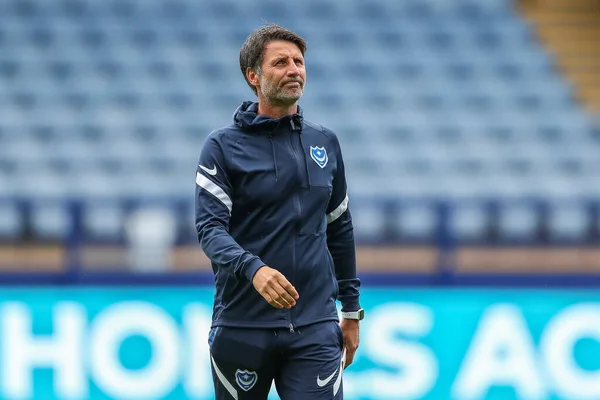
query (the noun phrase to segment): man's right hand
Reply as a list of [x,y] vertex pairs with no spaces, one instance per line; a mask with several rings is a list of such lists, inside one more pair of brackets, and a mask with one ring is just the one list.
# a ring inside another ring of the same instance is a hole
[[277,308],[288,308],[294,307],[299,296],[296,290],[286,278],[278,271],[265,265],[257,270],[252,281],[254,287],[269,304]]

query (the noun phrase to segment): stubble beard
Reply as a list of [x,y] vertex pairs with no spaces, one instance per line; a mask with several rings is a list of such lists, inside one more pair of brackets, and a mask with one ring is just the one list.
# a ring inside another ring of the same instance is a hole
[[303,83],[299,85],[301,86],[293,92],[289,91],[284,87],[277,86],[277,85],[267,81],[267,85],[261,86],[261,92],[263,96],[270,104],[280,106],[291,106],[299,100],[303,94]]

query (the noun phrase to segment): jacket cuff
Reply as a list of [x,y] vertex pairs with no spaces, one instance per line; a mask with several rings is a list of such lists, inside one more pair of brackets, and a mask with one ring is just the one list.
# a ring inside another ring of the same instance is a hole
[[342,305],[342,311],[347,312],[357,311],[361,308],[360,305],[359,298],[361,282],[357,277],[352,279],[344,279],[338,280],[339,290],[338,299]]
[[244,269],[243,271],[243,275],[248,281],[252,282],[254,276],[258,269],[259,269],[263,266],[265,266],[265,263],[259,258],[257,257],[251,261]]
[[359,310],[361,308],[360,304],[359,297],[358,295],[354,296],[340,296],[339,299],[342,305],[342,311],[345,312],[351,312]]

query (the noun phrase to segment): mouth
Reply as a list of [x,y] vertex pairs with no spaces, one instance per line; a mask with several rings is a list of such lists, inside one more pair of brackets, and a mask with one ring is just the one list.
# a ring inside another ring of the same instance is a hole
[[285,82],[284,86],[292,87],[296,87],[301,88],[302,84],[300,82],[296,81]]

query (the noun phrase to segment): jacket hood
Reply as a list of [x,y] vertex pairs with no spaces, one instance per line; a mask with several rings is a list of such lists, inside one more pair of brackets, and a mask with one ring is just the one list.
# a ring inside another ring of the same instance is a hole
[[302,110],[299,105],[297,112],[298,113],[286,115],[280,118],[273,118],[263,115],[258,115],[258,103],[251,101],[245,101],[238,107],[234,113],[234,121],[236,125],[245,130],[259,131],[266,133],[273,132],[291,120],[292,130],[297,130],[301,129],[303,119]]

